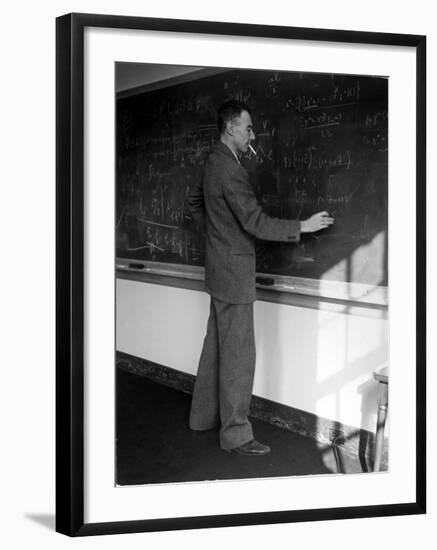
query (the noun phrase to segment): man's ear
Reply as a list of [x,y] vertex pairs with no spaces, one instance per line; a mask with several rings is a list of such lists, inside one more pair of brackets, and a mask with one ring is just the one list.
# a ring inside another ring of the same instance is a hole
[[226,132],[227,134],[232,136],[234,133],[234,124],[230,121],[229,120],[226,124]]

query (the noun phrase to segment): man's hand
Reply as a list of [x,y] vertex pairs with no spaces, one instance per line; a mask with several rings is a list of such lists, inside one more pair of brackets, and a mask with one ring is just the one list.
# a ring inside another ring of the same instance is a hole
[[324,211],[315,214],[306,220],[301,221],[301,233],[310,233],[318,231],[326,228],[330,226],[334,223],[334,218],[329,216],[328,212]]

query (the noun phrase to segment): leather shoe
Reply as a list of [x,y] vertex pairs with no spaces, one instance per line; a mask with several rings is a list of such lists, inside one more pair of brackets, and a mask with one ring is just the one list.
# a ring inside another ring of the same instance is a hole
[[255,440],[252,440],[238,447],[231,449],[231,453],[232,452],[248,456],[263,456],[268,455],[271,451],[270,447],[262,444]]

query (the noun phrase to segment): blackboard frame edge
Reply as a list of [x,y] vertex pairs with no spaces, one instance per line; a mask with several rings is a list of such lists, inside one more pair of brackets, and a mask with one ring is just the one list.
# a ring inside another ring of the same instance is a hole
[[[248,30],[258,27],[263,36],[272,37],[274,27],[230,23],[192,22],[192,30],[181,29],[180,25],[188,25],[190,21],[77,13],[70,13],[56,18],[56,129],[57,133],[56,156],[56,275],[56,531],[71,536],[85,536],[235,526],[422,514],[426,513],[426,411],[425,407],[426,387],[426,274],[425,223],[426,89],[426,36],[314,29],[314,40],[416,47],[417,63],[417,183],[417,212],[416,313],[416,377],[416,502],[305,510],[175,518],[150,519],[84,524],[84,479],[83,456],[84,445],[83,330],[84,326],[83,307],[83,206],[83,42],[84,28],[88,26],[123,28],[130,25],[134,28],[144,29],[145,22],[153,21],[154,28],[186,32],[205,32],[209,28],[213,34],[219,34],[217,27],[227,25],[226,34],[243,33],[254,36]],[[287,28],[285,38],[308,39],[309,29]],[[276,34],[284,31],[284,27],[276,27]],[[58,142],[62,136],[67,141],[62,145]]]
[[[116,92],[116,100],[122,100],[159,90],[195,81],[201,79],[236,71],[266,72],[268,69],[263,69],[239,67],[198,66],[198,69],[187,73],[155,81]],[[336,76],[353,76],[371,78],[378,78],[388,80],[390,76],[384,75],[367,75],[359,73],[335,73]],[[318,71],[293,71],[282,69],[275,69],[275,72],[282,73],[300,73],[316,75],[325,74]],[[133,62],[131,64],[140,65],[143,63]],[[176,65],[182,67],[185,65]]]
[[117,92],[116,97],[117,101],[157,90],[166,88],[204,78],[224,73],[233,70],[228,68],[212,67],[199,66],[198,70],[157,81],[152,82],[147,84],[138,86]]

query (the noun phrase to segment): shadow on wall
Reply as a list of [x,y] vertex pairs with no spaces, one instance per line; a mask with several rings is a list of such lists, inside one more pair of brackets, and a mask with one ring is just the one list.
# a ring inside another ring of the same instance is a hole
[[[359,436],[359,453],[363,471],[371,471],[374,463],[368,463],[367,457],[372,454],[373,440],[368,441],[365,431],[375,433],[376,427],[378,383],[373,379],[373,372],[388,364],[388,339],[387,312],[383,310],[368,310],[350,305],[334,305],[318,300],[313,300],[312,308],[283,306],[257,302],[256,313],[257,362],[263,367],[257,370],[254,393],[299,409],[313,413],[320,418],[319,433],[325,435],[327,431],[326,419],[332,420],[334,426],[338,421],[338,432],[333,428],[330,441],[335,448],[335,437],[350,439]],[[355,433],[342,434],[341,424],[357,427]],[[379,258],[384,263],[386,252]],[[346,258],[348,265],[354,261]],[[381,237],[380,241],[386,243],[386,239]],[[349,265],[348,271],[354,269]]]
[[[330,396],[330,406],[336,420],[341,418],[345,411],[354,411],[352,416],[356,419],[353,424],[370,432],[375,432],[376,427],[378,383],[373,378],[374,371],[388,364],[388,340],[387,315],[385,311],[381,311],[373,318],[359,320],[354,314],[351,306],[346,306],[343,316],[331,319],[331,324],[337,326],[330,330],[329,326],[321,324],[317,333],[317,347],[320,360],[317,367],[319,379],[315,387],[316,408],[321,409],[320,402]],[[374,256],[374,270],[384,272],[387,264],[387,243],[386,232],[382,232],[377,235],[381,254]],[[366,434],[362,432],[359,442],[359,454],[363,470],[367,472],[366,454],[369,450],[371,455],[374,449],[367,449],[368,443]],[[334,343],[327,345],[328,350],[337,346],[341,348],[334,356],[335,366],[327,365],[322,353],[328,338],[334,338]],[[343,260],[347,266],[348,278],[353,273],[356,254],[352,254]],[[320,380],[320,366],[331,372],[329,376]],[[320,312],[319,318],[327,320],[327,316]],[[319,412],[320,416],[330,416]],[[328,337],[323,333],[327,330]]]

